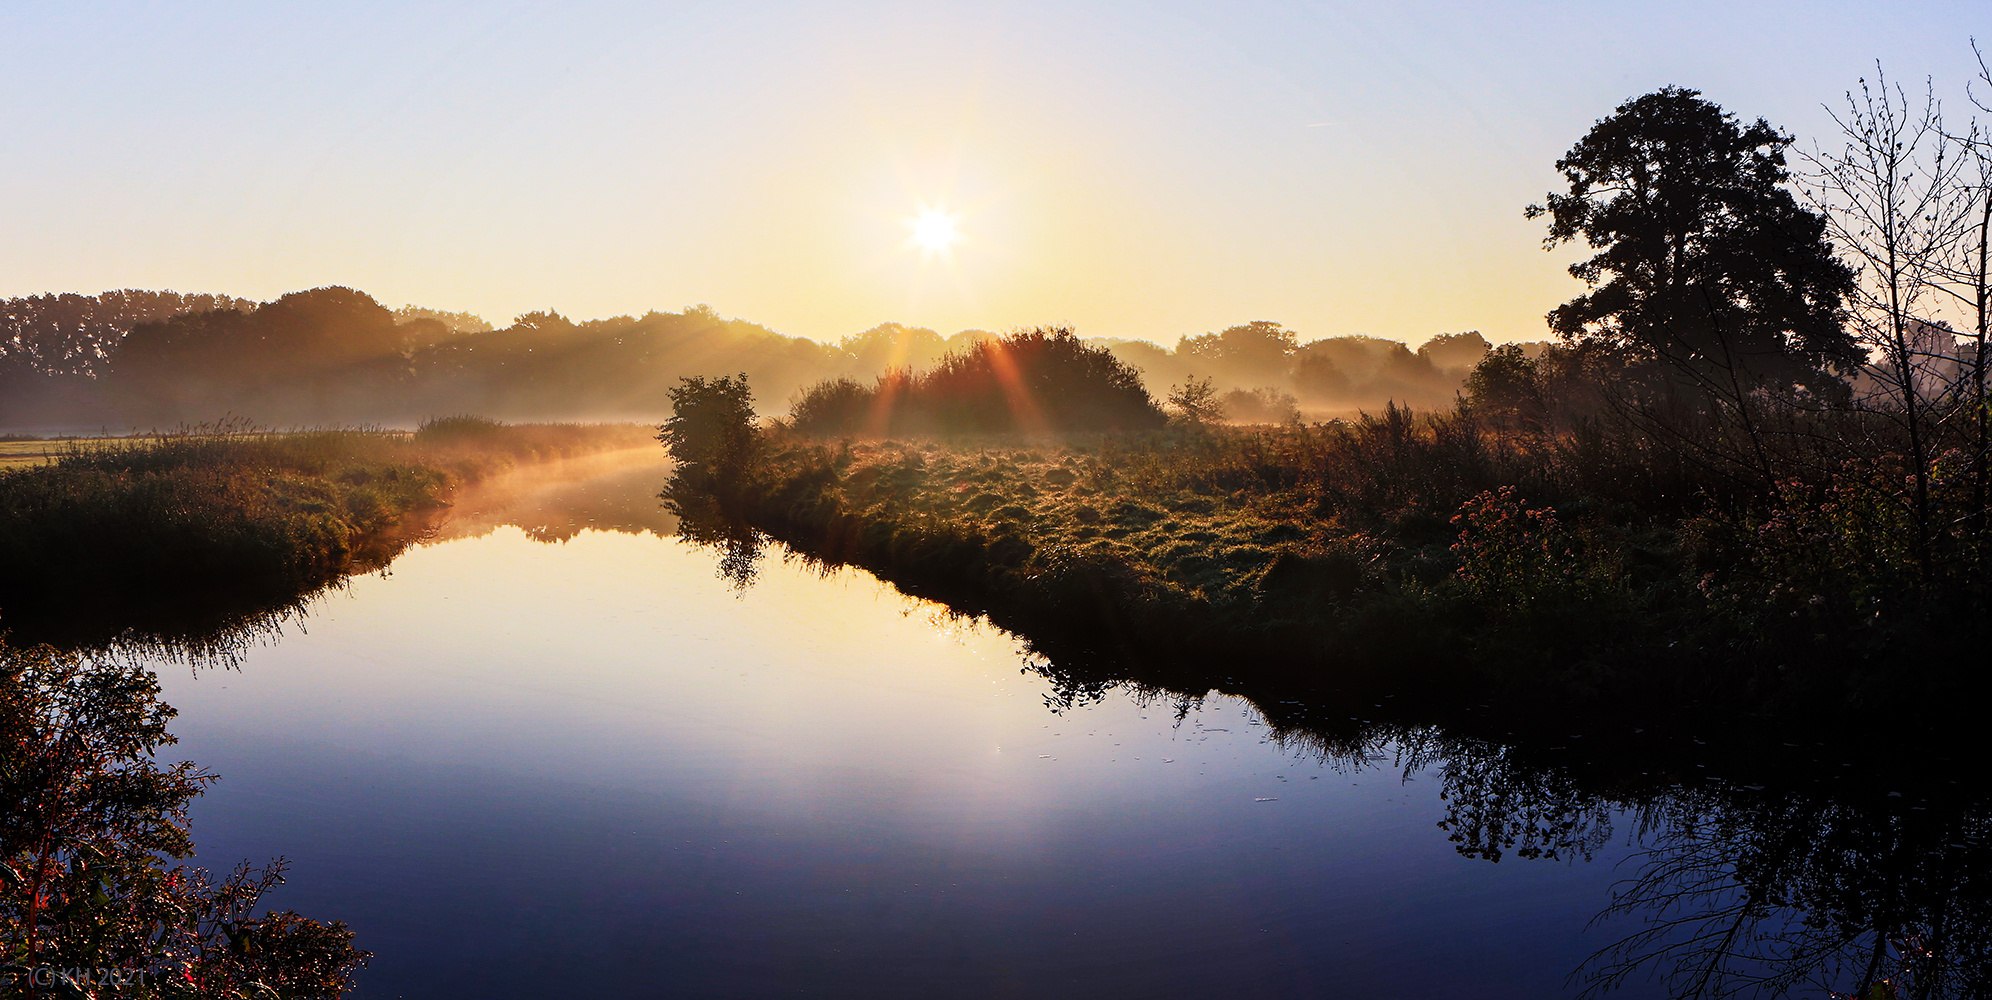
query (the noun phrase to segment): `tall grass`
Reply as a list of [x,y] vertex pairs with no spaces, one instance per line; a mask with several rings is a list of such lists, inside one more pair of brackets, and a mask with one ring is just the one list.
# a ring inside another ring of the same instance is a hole
[[120,607],[211,590],[281,597],[386,561],[421,527],[415,515],[447,505],[453,487],[518,464],[648,443],[646,429],[624,425],[499,425],[456,418],[432,422],[413,434],[364,428],[272,433],[228,422],[139,438],[75,443],[54,464],[0,472],[0,625],[78,605]]
[[[1722,470],[1594,422],[1549,436],[1484,425],[1469,408],[1423,416],[1393,407],[1346,422],[1258,429],[1185,426],[1154,434],[1069,437],[1063,443],[888,441],[825,443],[777,433],[737,510],[751,524],[816,557],[859,564],[911,588],[997,619],[1074,657],[1102,656],[1187,678],[1243,677],[1286,684],[1397,686],[1405,674],[1476,698],[1505,692],[1562,704],[1608,700],[1645,715],[1690,705],[1792,712],[1878,706],[1978,684],[1959,655],[1983,637],[1982,593],[1960,586],[1937,596],[1894,587],[1907,550],[1877,511],[1868,530],[1848,534],[1842,522],[1868,516],[1881,487],[1849,472],[1840,487],[1765,499]],[[1838,600],[1829,587],[1875,600]]]

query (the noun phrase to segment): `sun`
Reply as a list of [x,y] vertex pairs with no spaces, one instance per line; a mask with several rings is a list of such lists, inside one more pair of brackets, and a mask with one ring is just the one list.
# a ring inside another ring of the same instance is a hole
[[957,217],[947,212],[944,206],[923,209],[918,216],[907,221],[912,233],[911,244],[929,255],[947,253],[960,238],[956,227]]

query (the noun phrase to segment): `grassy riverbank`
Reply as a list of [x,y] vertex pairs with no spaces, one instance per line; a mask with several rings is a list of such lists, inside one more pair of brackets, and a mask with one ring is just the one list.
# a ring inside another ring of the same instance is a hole
[[[1561,708],[1609,703],[1638,716],[1749,712],[1879,711],[1898,700],[1977,683],[1940,654],[1971,641],[1972,627],[1909,603],[1841,608],[1865,587],[1880,588],[1908,557],[1878,546],[1852,571],[1820,556],[1817,567],[1766,563],[1812,543],[1759,516],[1712,511],[1691,469],[1599,436],[1546,443],[1490,432],[1462,413],[1418,417],[1396,410],[1344,424],[1253,429],[1200,428],[1053,443],[818,442],[780,431],[767,436],[756,468],[721,506],[733,516],[817,558],[863,566],[906,588],[994,618],[1061,660],[1109,659],[1155,683],[1383,693],[1455,705],[1492,700]],[[1838,582],[1829,596],[1805,592],[1808,572]],[[1870,539],[1854,533],[1837,544],[1858,548]]]
[[299,592],[385,560],[403,544],[421,512],[447,506],[453,488],[517,465],[643,445],[652,432],[636,425],[504,425],[475,418],[434,420],[415,433],[367,430],[254,433],[215,427],[146,438],[73,443],[52,464],[0,471],[0,625],[26,614],[72,602],[114,605],[206,590],[273,595]]

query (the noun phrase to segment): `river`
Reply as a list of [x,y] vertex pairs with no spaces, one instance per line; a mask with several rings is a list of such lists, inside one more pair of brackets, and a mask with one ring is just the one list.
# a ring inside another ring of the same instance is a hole
[[[434,538],[239,644],[229,663],[159,664],[182,756],[222,776],[192,811],[201,863],[217,868],[286,855],[294,868],[268,904],[351,925],[375,958],[360,975],[360,997],[761,996],[1173,997],[1180,996],[1571,997],[1617,967],[1627,997],[1673,996],[1706,947],[1618,968],[1608,948],[1700,905],[1719,928],[1749,880],[1735,868],[1767,834],[1749,818],[1794,808],[1776,792],[1694,789],[1675,795],[1614,795],[1514,765],[1503,747],[1462,748],[1437,734],[1397,731],[1348,747],[1273,728],[1244,700],[1110,686],[1099,699],[1066,704],[1021,639],[902,594],[866,575],[764,553],[748,585],[718,573],[715,551],[677,539],[654,497],[668,469],[653,460],[536,470],[465,494]],[[1702,854],[1713,879],[1705,893],[1642,909],[1639,894]],[[1747,933],[1781,940],[1801,910],[1758,902]],[[1975,820],[1945,812],[1944,845]],[[1724,956],[1755,976],[1764,955]]]

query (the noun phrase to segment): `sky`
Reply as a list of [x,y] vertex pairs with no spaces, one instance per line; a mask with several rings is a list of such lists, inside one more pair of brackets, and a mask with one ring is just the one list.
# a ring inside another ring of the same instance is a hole
[[[1956,116],[1976,66],[1969,38],[1992,39],[1992,7],[1979,3],[1151,3],[470,2],[0,3],[0,296],[136,287],[269,298],[301,288],[347,284],[385,303],[474,312],[497,323],[540,308],[583,319],[704,305],[791,334],[834,340],[888,321],[952,331],[1067,324],[1085,336],[1143,337],[1163,343],[1255,319],[1281,322],[1305,339],[1361,333],[1408,341],[1475,328],[1496,342],[1544,338],[1543,314],[1582,290],[1523,209],[1556,186],[1555,159],[1619,103],[1666,85],[1690,86],[1747,120],[1762,116],[1811,145],[1832,145],[1828,105],[1881,66],[1914,90],[1930,77]],[[939,254],[909,242],[922,210],[946,212],[959,238]]]

